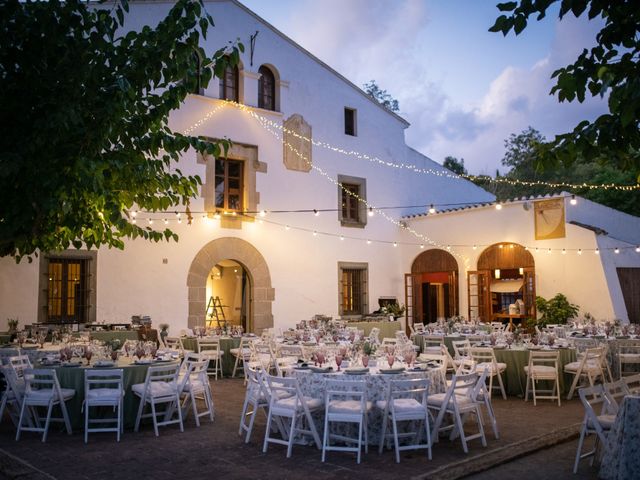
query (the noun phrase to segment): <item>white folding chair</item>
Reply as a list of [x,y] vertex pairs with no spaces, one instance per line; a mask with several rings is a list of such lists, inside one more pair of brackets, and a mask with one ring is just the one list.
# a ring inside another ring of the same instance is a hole
[[241,337],[239,347],[230,349],[231,355],[235,357],[234,367],[232,374],[232,378],[236,378],[235,377],[238,367],[243,369],[244,362],[249,360],[251,356],[251,351],[250,344],[255,341],[255,337]]
[[380,334],[380,328],[376,327],[373,327],[370,332],[368,337],[369,341],[376,345],[380,344],[379,336]]
[[[123,380],[123,369],[117,369],[100,370],[94,369],[87,369],[84,373],[84,384],[85,398],[83,404],[85,423],[84,442],[88,443],[88,434],[91,432],[116,432],[117,440],[119,443],[121,434],[123,430],[123,399],[124,395]],[[92,407],[111,407],[115,413],[115,417],[110,417],[91,418],[90,411]],[[92,425],[99,425],[93,428]]]
[[470,358],[469,350],[471,347],[470,341],[467,339],[462,340],[456,340],[452,341],[452,345],[454,350],[454,362],[457,366],[463,358]]
[[[638,371],[638,367],[640,364],[640,341],[636,340],[629,340],[625,341],[621,341],[618,351],[618,355],[619,377],[636,374]],[[624,368],[629,365],[633,366],[635,368],[629,371]]]
[[[135,432],[139,431],[140,424],[142,419],[152,417],[155,435],[159,437],[158,426],[163,426],[178,423],[182,433],[184,429],[182,415],[182,411],[180,407],[180,395],[177,378],[180,368],[179,364],[171,365],[152,366],[148,368],[144,383],[132,385],[132,390],[135,395],[140,398],[140,402],[136,419],[135,428]],[[166,404],[165,410],[161,412],[156,412],[156,406]],[[148,403],[151,408],[151,412],[144,415],[144,409]],[[172,419],[174,411],[177,411],[178,419]],[[158,421],[158,415],[164,415],[164,420]]]
[[604,351],[603,346],[587,349],[581,359],[564,365],[564,373],[569,373],[574,375],[574,379],[571,386],[567,399],[571,399],[579,381],[584,377],[588,380],[590,386],[594,386],[596,379],[600,378],[603,382],[605,377],[604,371],[602,366]]
[[[487,446],[481,415],[480,406],[473,396],[479,377],[474,373],[467,375],[453,375],[451,384],[445,393],[432,394],[427,398],[428,408],[437,413],[431,435],[433,442],[437,442],[440,431],[451,430],[450,439],[454,439],[459,434],[464,452],[468,453],[467,442],[480,437],[483,447]],[[478,433],[470,435],[465,435],[463,418],[467,418],[469,414],[475,415],[478,427]],[[453,416],[451,424],[442,427],[446,414]]]
[[444,346],[444,336],[440,335],[423,335],[423,353],[441,354],[442,346]]
[[[592,464],[597,452],[599,444],[602,444],[603,448],[607,449],[607,436],[609,431],[615,420],[615,414],[607,414],[608,403],[602,384],[578,389],[579,396],[585,410],[585,415],[582,423],[578,445],[574,464],[573,473],[577,473],[578,465],[580,460],[589,456],[593,456],[591,464]],[[594,447],[592,451],[583,454],[582,450],[585,438],[592,433],[596,435]],[[595,410],[599,405],[602,412],[598,415]]]
[[212,376],[217,380],[218,378],[218,373],[223,379],[222,358],[225,352],[221,350],[220,343],[220,339],[216,337],[207,337],[203,338],[197,337],[198,352],[206,357],[210,363],[207,372],[208,376]]
[[[296,378],[266,376],[271,397],[263,448],[263,453],[267,452],[269,442],[287,446],[287,459],[291,456],[294,440],[298,434],[306,434],[312,436],[318,449],[322,449],[320,439],[312,418],[311,413],[322,408],[322,400],[304,396],[301,392]],[[281,420],[284,426],[284,419],[290,419],[286,429],[278,428],[283,438],[272,437],[272,421]]]
[[[367,401],[366,386],[365,381],[347,380],[327,380],[325,386],[325,413],[324,432],[322,450],[322,462],[325,461],[327,451],[333,451],[356,452],[358,465],[361,460],[361,453],[363,445],[368,452],[367,417],[372,407],[372,403]],[[336,423],[357,425],[357,437],[350,437],[345,434],[331,433],[331,425]],[[332,445],[331,439],[354,445],[346,446]]]
[[[494,410],[492,406],[491,397],[487,388],[486,382],[486,378],[488,374],[488,369],[485,369],[481,375],[479,375],[475,386],[471,393],[471,397],[480,407],[484,406],[485,409],[493,430],[494,437],[499,440],[499,430]],[[482,416],[481,419],[483,421]]]
[[13,368],[9,366],[0,366],[0,370],[4,377],[6,386],[5,386],[0,403],[0,422],[4,417],[5,408],[6,409],[13,424],[17,427],[19,421],[22,404],[25,391],[25,382],[23,378],[18,378]]
[[181,350],[182,348],[181,344],[180,339],[179,337],[171,337],[167,336],[166,338],[165,336],[164,342],[165,348],[172,350]]
[[[183,413],[183,420],[187,418],[189,411],[189,406],[191,406],[197,426],[200,427],[200,417],[209,416],[211,421],[214,422],[214,403],[208,376],[207,371],[208,359],[194,361],[185,361],[187,364],[187,370],[179,385],[180,396],[184,398],[181,406]],[[204,401],[206,408],[203,412],[198,412],[197,402],[198,398]]]
[[[71,434],[71,427],[65,402],[73,397],[76,392],[72,389],[61,388],[55,370],[47,369],[30,369],[24,369],[25,389],[15,440],[19,440],[22,431],[43,432],[42,442],[46,441],[50,424],[54,421],[64,422],[67,433]],[[47,410],[45,424],[43,427],[37,408],[44,406]],[[63,417],[51,417],[54,406],[59,406]],[[27,417],[33,414],[33,422]]]
[[604,393],[608,402],[606,410],[606,413],[617,414],[619,407],[625,396],[630,395],[631,393],[627,384],[624,378],[622,378],[616,381],[603,384]]
[[280,377],[290,376],[294,368],[297,363],[297,357],[279,357],[274,360],[274,362],[277,376]]
[[[390,381],[386,394],[386,399],[376,402],[376,406],[383,411],[383,420],[379,448],[379,454],[383,450],[385,441],[389,435],[386,434],[387,426],[390,421],[392,425],[392,435],[394,443],[396,463],[400,463],[400,451],[422,449],[427,449],[428,460],[432,460],[432,444],[427,403],[430,379],[420,379],[396,380]],[[404,430],[400,434],[397,423],[406,421],[418,422],[416,431],[408,431]],[[415,438],[415,443],[400,445],[400,439],[404,437],[411,437]]]
[[[527,376],[526,383],[525,401],[528,401],[529,392],[531,387],[533,398],[534,406],[536,406],[537,399],[544,399],[557,400],[559,406],[561,406],[559,378],[559,351],[540,351],[530,350],[528,365],[523,368]],[[537,381],[550,381],[554,383],[552,389],[541,390],[536,388]]]
[[[507,398],[502,378],[502,374],[506,369],[506,364],[501,362],[496,362],[495,354],[492,348],[488,347],[469,347],[469,354],[476,363],[477,373],[481,374],[486,367],[488,369],[489,389],[489,394],[492,394],[493,388],[497,388],[501,391],[502,397],[506,400]],[[496,377],[498,381],[498,386],[493,387],[493,377]]]
[[[245,377],[247,381],[244,401],[240,420],[239,435],[244,431],[246,432],[245,443],[249,443],[254,424],[258,411],[261,410],[267,415],[270,401],[269,389],[262,381],[263,372],[259,369],[262,366],[257,362],[245,362],[244,367]],[[249,424],[245,422],[249,416]]]

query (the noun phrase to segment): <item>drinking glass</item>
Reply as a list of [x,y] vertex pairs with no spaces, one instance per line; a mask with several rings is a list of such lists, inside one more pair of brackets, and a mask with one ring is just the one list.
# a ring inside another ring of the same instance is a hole
[[342,363],[343,357],[341,354],[337,354],[335,357],[335,361],[337,366],[337,371],[338,371],[342,370],[340,368]]
[[393,365],[395,360],[395,355],[391,354],[388,354],[387,357],[387,361],[390,368],[392,368]]

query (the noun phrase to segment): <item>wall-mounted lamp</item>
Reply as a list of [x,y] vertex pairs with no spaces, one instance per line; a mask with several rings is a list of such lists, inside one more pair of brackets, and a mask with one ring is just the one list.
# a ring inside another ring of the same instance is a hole
[[500,269],[495,269],[494,274],[494,275],[496,279],[500,279]]
[[524,268],[522,267],[519,268],[519,273],[521,276],[524,275]]

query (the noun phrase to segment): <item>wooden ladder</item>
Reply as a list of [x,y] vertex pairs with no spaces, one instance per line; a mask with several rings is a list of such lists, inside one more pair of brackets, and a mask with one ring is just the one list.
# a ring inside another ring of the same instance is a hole
[[211,296],[208,303],[206,310],[207,322],[207,326],[212,327],[215,320],[217,327],[226,326],[227,322],[224,312],[223,307],[227,307],[221,304],[221,299],[217,296]]

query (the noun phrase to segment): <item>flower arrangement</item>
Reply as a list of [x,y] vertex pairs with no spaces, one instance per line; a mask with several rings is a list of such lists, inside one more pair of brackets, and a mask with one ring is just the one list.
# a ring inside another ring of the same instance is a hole
[[373,355],[376,351],[377,347],[374,343],[368,340],[366,341],[365,341],[362,347],[363,354],[369,356]]
[[404,305],[400,305],[397,303],[392,303],[382,307],[381,311],[386,315],[391,315],[395,318],[402,316],[405,312],[406,308]]
[[19,319],[17,318],[8,318],[7,321],[9,331],[16,331],[19,323]]

